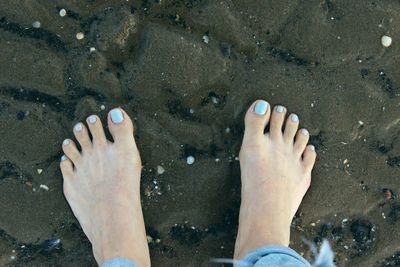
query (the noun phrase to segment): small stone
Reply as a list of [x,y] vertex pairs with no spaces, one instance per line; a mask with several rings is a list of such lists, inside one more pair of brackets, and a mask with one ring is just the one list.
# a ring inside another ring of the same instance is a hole
[[229,127],[225,129],[225,132],[228,133],[230,132],[230,128]]
[[310,226],[315,227],[316,225],[316,223],[315,222],[312,222],[311,221]]
[[90,47],[89,51],[91,52],[95,52],[96,50],[96,48],[94,47]]
[[158,165],[157,168],[157,173],[161,175],[162,174],[166,171],[165,170],[162,166]]
[[192,114],[195,112],[193,111],[195,110],[191,109],[188,111]]
[[34,21],[32,24],[33,27],[36,28],[40,28],[41,24],[39,21]]
[[161,242],[161,240],[160,239],[156,239],[155,242],[157,244]]
[[217,158],[216,157],[215,162],[219,162],[220,160],[221,159]]
[[195,158],[192,156],[188,156],[187,159],[187,164],[190,165],[194,163],[195,162]]
[[37,169],[37,173],[40,174],[42,173],[43,169]]
[[61,9],[59,12],[59,15],[62,17],[66,16],[67,13],[65,9]]
[[388,47],[391,46],[392,42],[392,38],[388,36],[384,35],[384,37],[383,35],[381,39],[381,43],[384,47]]
[[147,240],[148,243],[152,243],[153,242],[153,238],[150,236],[148,235],[146,236]]
[[360,126],[361,126],[365,123],[363,121],[359,121]]
[[76,37],[78,40],[82,40],[84,37],[84,33],[80,32],[79,31],[76,35]]
[[105,110],[105,106],[103,105],[101,105],[100,108],[101,110]]
[[11,260],[14,260],[15,258],[15,256],[10,256]]
[[209,39],[208,35],[204,34],[206,35],[203,35],[203,38],[202,36],[204,43],[208,44],[209,43]]
[[24,119],[25,115],[25,113],[21,111],[17,113],[17,120],[23,121],[22,120]]

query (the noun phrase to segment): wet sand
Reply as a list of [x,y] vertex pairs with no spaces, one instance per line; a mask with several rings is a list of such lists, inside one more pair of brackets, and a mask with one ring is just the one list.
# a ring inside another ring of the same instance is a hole
[[[0,245],[0,266],[96,266],[89,244],[62,194],[62,177],[58,167],[62,140],[72,136],[72,126],[95,112],[105,121],[108,110],[121,105],[135,121],[135,134],[144,165],[142,176],[142,200],[153,266],[219,266],[210,263],[210,258],[230,258],[233,254],[240,200],[240,171],[237,159],[243,131],[243,116],[250,103],[258,98],[266,99],[273,105],[282,104],[300,116],[300,125],[309,130],[318,155],[311,186],[293,222],[291,247],[309,259],[312,253],[302,241],[303,237],[320,245],[323,238],[329,239],[336,254],[335,259],[339,266],[400,266],[400,225],[398,219],[400,204],[397,197],[400,192],[400,108],[399,104],[400,86],[399,58],[400,4],[394,1],[350,1],[340,0],[301,1],[297,0],[265,1],[166,1],[80,1],[43,0],[39,1],[1,1],[0,6]],[[380,41],[383,34],[393,37],[393,45],[384,49]],[[187,156],[195,157],[195,164],[187,165]],[[58,14],[62,7],[68,12],[64,18]],[[84,33],[82,41],[75,38],[78,31]],[[40,28],[32,28],[33,21],[40,21]],[[166,171],[160,174],[156,171],[160,165]]]

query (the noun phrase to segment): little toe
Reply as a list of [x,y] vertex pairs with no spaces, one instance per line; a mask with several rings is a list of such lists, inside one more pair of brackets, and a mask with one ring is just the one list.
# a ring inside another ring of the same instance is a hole
[[299,123],[299,119],[297,115],[295,114],[291,114],[288,118],[286,122],[284,133],[284,139],[286,143],[293,143],[293,141],[297,131]]
[[108,123],[109,129],[113,137],[114,141],[114,142],[119,143],[128,143],[126,142],[132,143],[134,142],[133,131],[134,130],[132,121],[126,112],[120,108],[116,108],[116,109],[111,110],[108,115]]
[[306,129],[302,129],[297,132],[297,134],[296,139],[294,145],[294,154],[295,152],[297,156],[300,157],[304,150],[306,146],[309,139],[309,133]]
[[80,164],[82,159],[81,156],[81,155],[75,144],[72,140],[68,139],[66,139],[63,141],[62,148],[67,158],[68,157],[70,159],[75,166]]
[[82,152],[90,152],[92,148],[92,143],[89,136],[87,128],[81,123],[79,123],[75,125],[74,130],[73,129],[76,138],[80,145],[82,149]]
[[270,129],[270,136],[274,138],[281,137],[282,137],[282,128],[285,117],[286,112],[286,108],[280,105],[278,106],[276,106],[273,111],[271,116]]
[[105,135],[101,121],[99,117],[95,115],[92,115],[87,118],[87,121],[93,141],[93,145],[98,146],[103,146],[107,145],[107,141]]
[[262,100],[257,100],[250,106],[245,116],[245,126],[244,141],[255,136],[263,136],[265,128],[269,121],[270,115],[270,110],[269,105],[266,101]]
[[308,145],[304,151],[303,154],[303,163],[306,169],[310,171],[311,171],[314,165],[316,159],[316,155],[315,148],[313,145]]
[[73,164],[71,160],[69,159],[64,155],[61,158],[60,164],[60,168],[64,179],[69,179],[73,177]]

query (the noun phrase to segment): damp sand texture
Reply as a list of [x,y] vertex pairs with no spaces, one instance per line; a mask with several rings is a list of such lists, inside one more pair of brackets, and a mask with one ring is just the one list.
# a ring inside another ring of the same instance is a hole
[[72,125],[95,113],[105,121],[108,110],[121,105],[135,121],[135,136],[143,159],[142,186],[142,202],[153,266],[215,266],[209,258],[232,258],[237,229],[240,200],[240,172],[237,158],[243,134],[243,116],[250,103],[259,98],[267,99],[272,105],[281,104],[299,116],[300,126],[308,129],[318,153],[311,186],[292,224],[291,247],[307,258],[312,257],[308,246],[301,241],[303,237],[320,245],[323,239],[328,239],[333,248],[338,266],[398,266],[400,262],[400,202],[397,197],[400,192],[400,108],[398,104],[400,91],[399,55],[400,3],[395,1],[296,0],[190,1],[61,1],[1,1],[0,7],[0,205],[0,266],[96,266],[89,243],[62,194],[62,178],[59,168],[62,140],[72,136]]

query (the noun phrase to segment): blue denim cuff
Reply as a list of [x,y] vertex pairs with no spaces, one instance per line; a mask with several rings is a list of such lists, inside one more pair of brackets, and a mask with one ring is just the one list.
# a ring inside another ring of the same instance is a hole
[[129,260],[124,258],[115,258],[113,259],[108,261],[102,264],[100,267],[138,267],[136,264]]
[[294,250],[284,246],[278,245],[271,245],[262,247],[255,251],[245,256],[239,261],[234,265],[237,267],[248,267],[252,266],[257,267],[271,266],[294,267],[311,267],[310,263],[302,257]]

